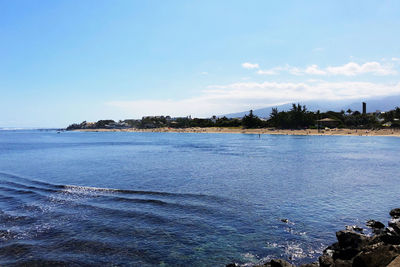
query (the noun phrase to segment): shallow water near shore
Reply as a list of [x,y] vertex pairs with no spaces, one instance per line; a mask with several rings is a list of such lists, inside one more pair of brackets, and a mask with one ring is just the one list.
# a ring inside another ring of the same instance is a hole
[[335,241],[335,231],[354,224],[362,226],[368,218],[387,222],[389,210],[398,206],[400,171],[400,139],[387,137],[331,136],[296,136],[233,134],[84,132],[27,131],[0,131],[0,265],[27,263],[52,263],[148,266],[222,266],[231,262],[244,263],[279,257],[295,263],[311,262],[319,256],[324,247]]

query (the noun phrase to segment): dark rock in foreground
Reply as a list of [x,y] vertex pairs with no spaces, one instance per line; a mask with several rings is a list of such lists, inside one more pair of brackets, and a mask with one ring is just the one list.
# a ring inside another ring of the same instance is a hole
[[[314,263],[301,265],[301,267],[312,267],[316,266],[327,267],[378,267],[382,266],[395,267],[400,267],[400,208],[390,210],[390,216],[393,218],[389,221],[387,229],[382,222],[370,220],[365,225],[373,229],[374,235],[368,236],[362,233],[356,227],[349,227],[345,230],[336,232],[337,242],[327,247],[319,258],[319,261]],[[276,259],[254,267],[293,267],[295,266],[284,260]],[[236,264],[230,264],[229,267],[240,266]]]
[[367,221],[366,225],[371,228],[374,229],[381,229],[385,228],[385,225],[382,223],[378,221],[372,220],[368,220],[370,221]]
[[390,212],[390,215],[391,217],[396,219],[399,218],[400,218],[400,208],[394,208],[396,209],[392,209]]

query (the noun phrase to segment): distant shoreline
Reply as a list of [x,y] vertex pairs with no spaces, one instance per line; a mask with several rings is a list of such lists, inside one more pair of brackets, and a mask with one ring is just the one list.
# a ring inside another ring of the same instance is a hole
[[312,129],[298,130],[278,129],[265,128],[255,129],[231,128],[214,127],[202,128],[198,127],[188,128],[171,128],[163,127],[165,128],[143,129],[134,128],[118,129],[77,129],[71,131],[92,132],[159,132],[182,133],[224,133],[247,134],[258,134],[281,135],[310,135],[341,136],[389,136],[400,137],[400,129],[379,129],[373,130],[369,129],[336,129],[322,130]]

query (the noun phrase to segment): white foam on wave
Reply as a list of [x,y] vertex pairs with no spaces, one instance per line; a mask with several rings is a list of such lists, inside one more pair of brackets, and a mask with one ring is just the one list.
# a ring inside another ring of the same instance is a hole
[[260,259],[258,256],[251,253],[246,253],[242,255],[243,258],[246,263],[240,265],[243,267],[252,267],[257,265],[263,262],[268,260],[269,259],[265,258]]
[[83,193],[102,192],[112,192],[119,191],[116,189],[103,188],[95,187],[83,186],[71,185],[65,185],[62,191],[64,191],[74,193]]
[[289,259],[293,260],[305,258],[307,255],[301,246],[301,244],[292,242],[288,242],[285,247],[285,254],[287,255]]

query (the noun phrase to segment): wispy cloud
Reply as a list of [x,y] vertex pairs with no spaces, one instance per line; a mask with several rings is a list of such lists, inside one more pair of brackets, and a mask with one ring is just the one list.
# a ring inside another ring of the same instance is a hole
[[[354,62],[350,62],[346,64],[338,66],[329,66],[325,68],[321,68],[315,64],[309,66],[305,68],[294,67],[287,65],[283,67],[275,67],[271,69],[265,70],[258,70],[257,73],[263,75],[276,75],[282,72],[287,72],[293,75],[336,75],[353,76],[365,74],[370,74],[380,76],[392,75],[397,74],[397,72],[392,64],[382,64],[379,62],[374,61],[370,62],[367,62],[363,64],[359,64]],[[392,58],[393,61],[396,61],[396,58]]]
[[307,67],[304,72],[308,74],[315,75],[326,75],[327,73],[326,71],[319,69],[320,68],[316,65],[312,65],[308,67]]
[[350,62],[346,64],[341,66],[334,67],[330,67],[326,68],[327,73],[335,75],[337,75],[354,76],[359,74],[363,74],[386,75],[391,75],[396,74],[396,71],[394,70],[392,65],[382,65],[381,63],[377,62],[368,62],[360,65],[354,62]]
[[198,96],[179,100],[145,100],[123,101],[115,101],[107,103],[108,106],[124,110],[126,114],[135,117],[140,117],[144,115],[152,115],[161,114],[175,116],[179,116],[192,115],[200,117],[205,117],[244,110],[264,107],[278,104],[311,100],[339,100],[365,98],[380,96],[386,96],[400,94],[400,83],[392,84],[365,82],[330,82],[317,80],[297,83],[265,82],[260,83],[254,82],[242,82],[219,85],[211,85]]
[[252,63],[246,62],[242,64],[242,67],[246,69],[257,69],[259,68],[259,64],[256,63]]
[[286,83],[270,82],[256,83],[258,82],[235,83],[224,85],[217,85],[209,86],[209,90],[205,91],[206,92],[220,95],[231,95],[236,97],[249,98],[256,97],[270,100],[272,99],[281,101],[317,99],[336,100],[365,97],[382,96],[396,94],[400,94],[400,83],[394,84],[387,84],[367,82],[338,82],[316,81],[317,82]]
[[291,65],[287,65],[283,66],[280,66],[268,69],[261,69],[257,71],[257,74],[264,75],[277,75],[281,73],[282,72],[287,72],[293,75],[303,75],[304,73],[304,71],[299,68],[290,66]]
[[282,69],[278,68],[273,68],[275,69],[263,70],[259,70],[258,69],[257,74],[264,75],[276,75],[280,73],[278,72]]

